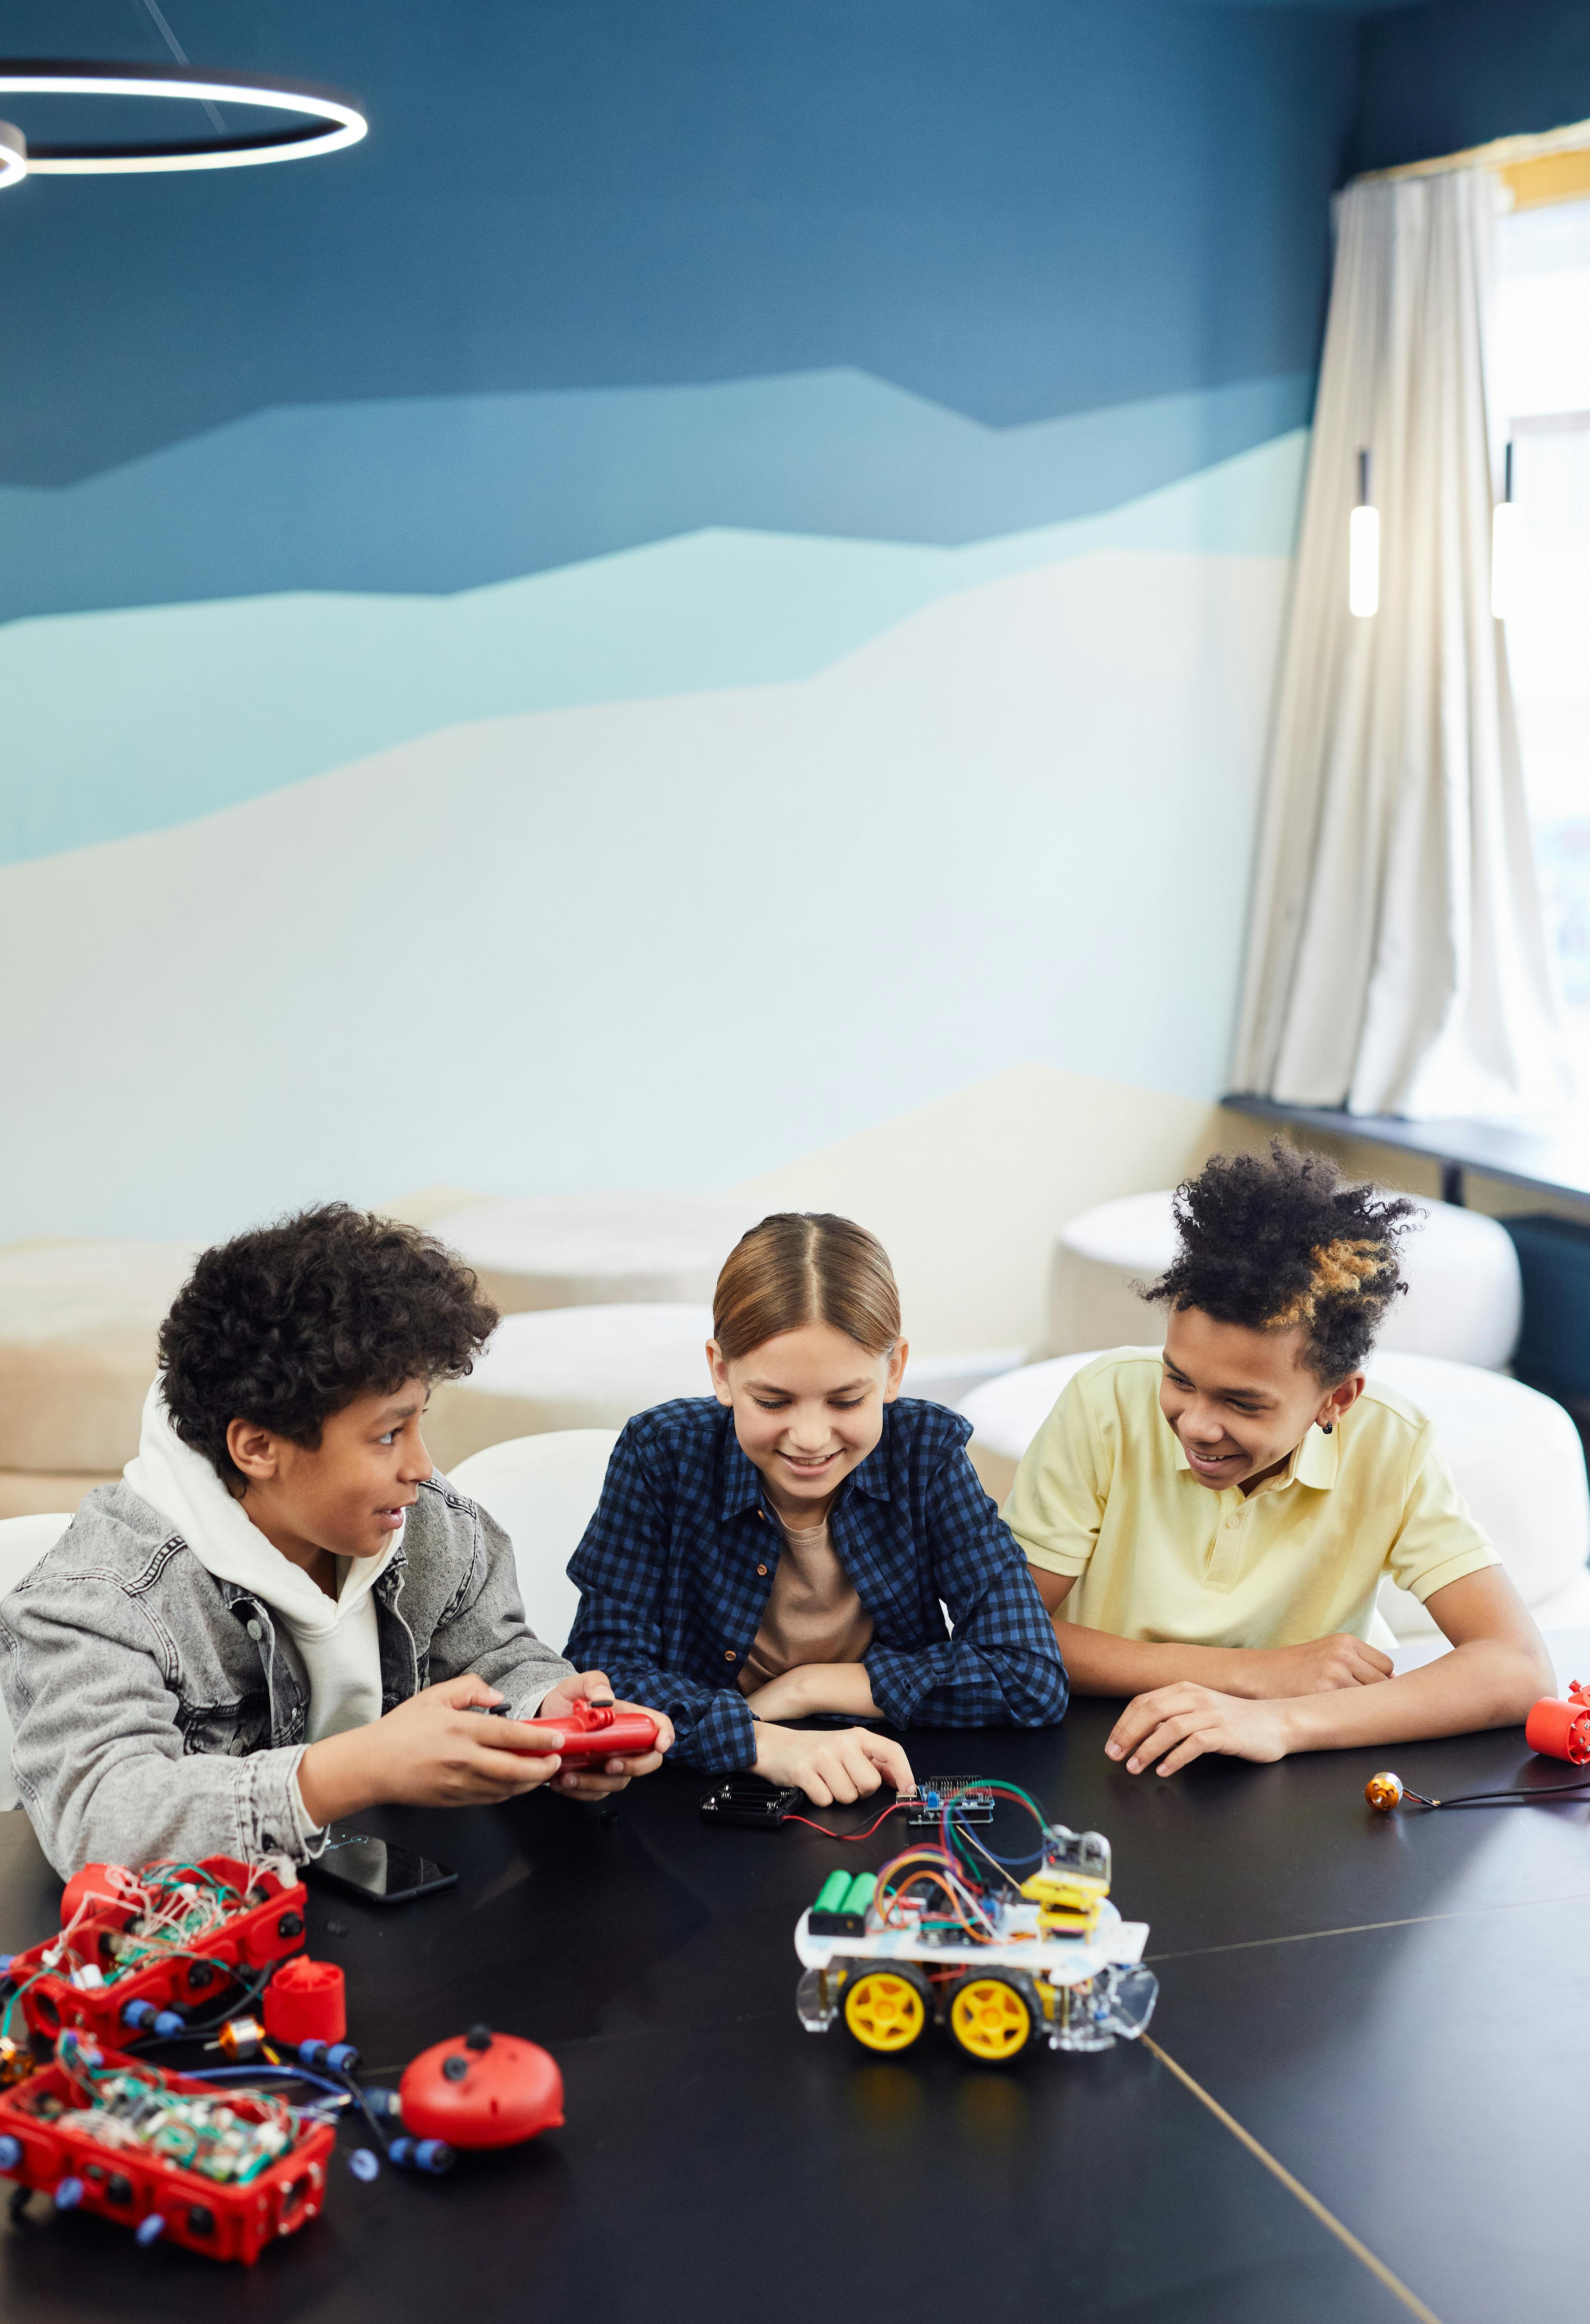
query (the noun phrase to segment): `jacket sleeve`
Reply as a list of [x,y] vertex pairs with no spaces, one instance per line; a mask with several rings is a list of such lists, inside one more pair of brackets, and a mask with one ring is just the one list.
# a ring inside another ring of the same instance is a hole
[[545,1694],[575,1666],[545,1645],[529,1628],[523,1609],[512,1544],[506,1533],[485,1509],[458,1497],[460,1508],[473,1510],[474,1541],[462,1582],[439,1618],[429,1649],[428,1678],[434,1683],[467,1673],[476,1674],[506,1698],[510,1716],[535,1718]]
[[1054,1629],[1023,1557],[962,1449],[956,1449],[929,1478],[925,1496],[929,1554],[934,1585],[953,1623],[953,1637],[915,1651],[874,1643],[864,1658],[878,1708],[897,1727],[1045,1726],[1059,1721],[1068,1707],[1068,1684]]
[[749,1767],[756,1757],[754,1721],[739,1689],[703,1683],[663,1668],[662,1605],[669,1563],[670,1526],[662,1491],[651,1476],[635,1422],[629,1424],[614,1449],[597,1510],[568,1569],[582,1596],[568,1650],[578,1668],[600,1667],[623,1697],[665,1713],[674,1724],[676,1741],[670,1757],[716,1773]]
[[142,1864],[164,1856],[188,1861],[219,1853],[250,1860],[271,1854],[308,1855],[312,1836],[301,1820],[294,1779],[304,1747],[273,1748],[244,1757],[186,1752],[177,1718],[176,1648],[143,1597],[94,1572],[66,1572],[51,1564],[31,1574],[0,1606],[0,1682],[14,1729],[13,1769],[21,1800],[45,1854],[63,1878],[88,1862]]

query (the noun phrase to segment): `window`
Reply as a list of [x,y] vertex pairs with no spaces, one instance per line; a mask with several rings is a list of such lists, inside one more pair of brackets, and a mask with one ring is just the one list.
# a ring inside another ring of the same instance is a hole
[[1520,551],[1506,631],[1527,792],[1548,931],[1555,944],[1585,1086],[1590,1091],[1590,201],[1576,201],[1512,212],[1501,222],[1495,352],[1502,401],[1512,445]]

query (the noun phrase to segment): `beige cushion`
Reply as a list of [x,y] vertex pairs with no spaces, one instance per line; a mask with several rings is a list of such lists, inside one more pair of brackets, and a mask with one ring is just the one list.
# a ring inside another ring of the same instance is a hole
[[156,1333],[193,1263],[193,1247],[184,1244],[104,1241],[12,1247],[0,1251],[0,1469],[55,1472],[116,1472],[137,1451],[142,1405],[156,1369]]
[[736,1240],[763,1215],[758,1208],[735,1200],[654,1194],[553,1196],[481,1203],[432,1220],[430,1230],[476,1269],[486,1296],[505,1314],[608,1304],[710,1302],[718,1272]]
[[[1439,1357],[1492,1370],[1504,1369],[1516,1343],[1522,1319],[1521,1274],[1512,1241],[1500,1222],[1482,1213],[1433,1200],[1420,1203],[1421,1219],[1404,1241],[1402,1265],[1409,1291],[1391,1304],[1378,1341],[1386,1351]],[[1060,1231],[1051,1266],[1049,1321],[1050,1352],[1163,1343],[1165,1312],[1144,1303],[1132,1287],[1135,1281],[1151,1281],[1169,1267],[1178,1249],[1169,1190],[1105,1203],[1073,1220]]]
[[601,1305],[505,1315],[468,1380],[441,1385],[433,1394],[424,1432],[432,1460],[450,1474],[462,1459],[505,1440],[555,1431],[617,1428],[640,1411],[674,1397],[711,1392],[705,1346],[711,1334],[711,1309],[685,1304]]
[[78,1505],[88,1492],[101,1485],[119,1481],[120,1472],[58,1472],[0,1470],[0,1521],[67,1510],[75,1513]]

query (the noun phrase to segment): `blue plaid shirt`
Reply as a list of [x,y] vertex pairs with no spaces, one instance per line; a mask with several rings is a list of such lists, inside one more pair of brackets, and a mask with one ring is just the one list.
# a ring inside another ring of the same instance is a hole
[[[730,1410],[712,1398],[680,1398],[639,1416],[624,1428],[609,1462],[600,1505],[568,1570],[582,1598],[566,1653],[578,1669],[601,1667],[623,1697],[664,1711],[675,1723],[679,1759],[716,1772],[748,1767],[755,1758],[754,1722],[738,1683],[766,1606],[784,1538],[758,1471],[739,1446]],[[875,1704],[892,1726],[1036,1726],[1058,1722],[1067,1708],[1068,1683],[1054,1632],[1023,1557],[964,1453],[971,1424],[934,1403],[906,1399],[884,1406],[882,1441],[846,1481],[829,1512],[830,1541],[875,1629],[864,1660]]]

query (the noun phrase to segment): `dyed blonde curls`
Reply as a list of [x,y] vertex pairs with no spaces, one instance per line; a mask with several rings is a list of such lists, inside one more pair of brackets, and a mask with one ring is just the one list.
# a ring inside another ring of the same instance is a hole
[[725,1360],[736,1361],[776,1336],[816,1322],[839,1330],[874,1358],[890,1352],[901,1335],[899,1296],[890,1261],[878,1240],[854,1222],[828,1213],[775,1213],[765,1218],[739,1240],[720,1272],[714,1296],[714,1334]]
[[1314,1268],[1311,1284],[1295,1295],[1267,1321],[1270,1327],[1283,1328],[1301,1323],[1314,1324],[1323,1300],[1339,1296],[1351,1299],[1374,1296],[1373,1286],[1385,1264],[1383,1249],[1366,1240],[1351,1240],[1340,1238],[1312,1251]]

